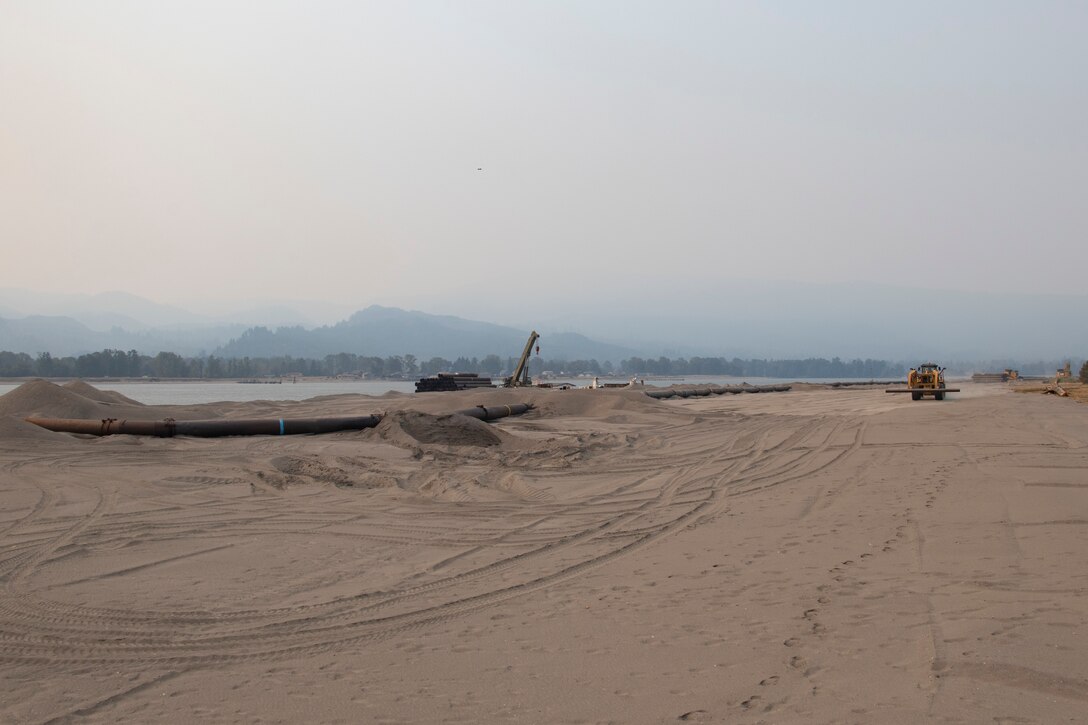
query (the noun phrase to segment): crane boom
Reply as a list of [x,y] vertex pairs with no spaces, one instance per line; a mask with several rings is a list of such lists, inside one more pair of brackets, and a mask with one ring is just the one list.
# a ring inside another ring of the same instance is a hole
[[506,380],[506,387],[516,387],[529,386],[528,365],[528,360],[531,354],[534,343],[539,339],[539,335],[535,330],[531,332],[523,352],[512,376]]

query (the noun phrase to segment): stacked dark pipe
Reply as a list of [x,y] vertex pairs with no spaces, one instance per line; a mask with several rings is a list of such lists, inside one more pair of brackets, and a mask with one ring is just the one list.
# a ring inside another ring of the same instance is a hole
[[495,387],[490,377],[482,377],[474,373],[440,373],[434,376],[421,378],[415,383],[415,392],[444,392],[483,387]]
[[[360,430],[377,426],[382,419],[381,415],[321,418],[209,420],[179,421],[168,419],[157,421],[122,420],[109,418],[97,420],[77,419],[56,419],[29,417],[27,421],[53,431],[103,436],[121,434],[167,437],[179,436],[210,437],[249,435],[282,435],[315,434],[349,430]],[[525,413],[532,409],[532,404],[523,403],[514,405],[480,406],[458,411],[454,413],[487,421]]]

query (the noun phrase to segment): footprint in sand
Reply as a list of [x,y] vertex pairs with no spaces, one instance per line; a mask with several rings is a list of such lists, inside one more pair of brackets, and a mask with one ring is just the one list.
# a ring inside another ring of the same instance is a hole
[[762,699],[759,695],[754,695],[749,698],[741,703],[741,707],[746,710],[750,709],[758,705]]

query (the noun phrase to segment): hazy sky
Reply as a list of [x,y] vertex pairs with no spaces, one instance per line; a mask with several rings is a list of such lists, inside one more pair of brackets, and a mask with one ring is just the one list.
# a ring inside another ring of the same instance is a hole
[[0,286],[87,292],[121,289],[160,301],[294,297],[399,305],[464,314],[523,290],[543,306],[566,301],[636,304],[643,288],[683,292],[746,279],[857,281],[984,292],[1083,293],[1088,259],[1088,3],[1080,2],[474,2],[62,2],[0,0]]

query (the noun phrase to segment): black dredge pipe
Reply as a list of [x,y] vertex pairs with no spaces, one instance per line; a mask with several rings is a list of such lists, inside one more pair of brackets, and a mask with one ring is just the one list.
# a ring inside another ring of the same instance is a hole
[[759,386],[742,385],[738,386],[719,386],[703,388],[649,390],[644,392],[647,396],[657,399],[700,397],[712,395],[775,392],[785,392],[791,390],[792,386],[788,385],[765,385]]
[[182,436],[203,437],[215,437],[249,435],[287,435],[325,433],[347,430],[359,430],[376,426],[381,420],[381,416],[366,416],[329,418],[204,420],[178,421],[171,419],[148,421],[106,418],[98,420],[76,419],[58,419],[30,417],[26,421],[52,431],[103,436],[119,434],[166,437]]
[[[59,419],[28,417],[26,421],[52,431],[103,436],[121,434],[166,437],[182,436],[205,437],[318,434],[350,430],[360,430],[377,426],[383,418],[380,414],[367,416],[314,418],[209,420],[179,421],[168,419],[157,421],[144,421],[110,418],[97,420],[81,419]],[[533,406],[527,403],[497,406],[478,406],[453,413],[488,421],[528,412]]]
[[481,420],[488,421],[514,415],[524,414],[533,408],[532,404],[526,403],[521,404],[490,406],[478,406],[472,408],[456,411],[456,414],[477,418]]
[[350,430],[360,430],[377,426],[382,416],[369,415],[354,417],[280,419],[199,420],[195,421],[178,421],[174,423],[175,435],[199,437],[216,437],[242,435],[283,435],[316,434]]

